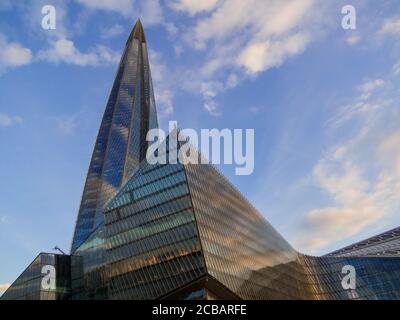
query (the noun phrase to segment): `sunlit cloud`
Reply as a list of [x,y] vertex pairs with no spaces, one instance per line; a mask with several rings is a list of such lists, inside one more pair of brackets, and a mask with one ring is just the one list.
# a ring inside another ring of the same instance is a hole
[[[320,189],[330,199],[331,205],[315,208],[306,213],[299,229],[303,230],[294,239],[295,246],[308,252],[315,253],[332,244],[355,236],[369,227],[382,221],[388,221],[400,208],[400,131],[393,131],[389,123],[400,123],[400,101],[392,98],[396,96],[394,91],[390,90],[384,95],[380,95],[374,99],[373,93],[384,86],[390,87],[390,80],[378,79],[364,82],[357,87],[357,92],[362,94],[345,108],[340,109],[335,119],[334,130],[340,130],[336,123],[357,121],[361,124],[354,135],[350,135],[348,139],[330,148],[315,165],[312,174],[314,185]],[[373,98],[374,102],[360,101]]]
[[0,297],[1,295],[2,294],[12,285],[9,283],[3,283],[5,284],[0,284]]

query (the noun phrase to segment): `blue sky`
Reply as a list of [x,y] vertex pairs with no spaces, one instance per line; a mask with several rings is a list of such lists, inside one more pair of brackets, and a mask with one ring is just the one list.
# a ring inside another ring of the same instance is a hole
[[[297,0],[248,0],[173,0],[169,1],[145,0],[48,0],[44,1],[0,0],[0,260],[0,290],[15,279],[40,251],[50,251],[56,244],[65,250],[69,249],[85,177],[98,128],[123,46],[136,19],[140,16],[146,31],[161,128],[167,129],[169,120],[177,120],[181,128],[255,128],[255,172],[249,176],[235,176],[234,166],[220,166],[221,170],[287,239],[300,251],[311,254],[322,254],[372,235],[400,225],[400,53],[400,7],[397,0],[383,1]],[[41,29],[41,7],[48,4],[55,5],[57,12],[57,30]],[[357,30],[343,30],[341,9],[344,4],[353,4],[357,11]]]

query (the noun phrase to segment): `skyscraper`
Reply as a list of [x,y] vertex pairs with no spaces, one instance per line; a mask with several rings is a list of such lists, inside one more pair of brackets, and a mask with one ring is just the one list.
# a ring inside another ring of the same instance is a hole
[[88,172],[80,206],[71,248],[72,253],[88,238],[91,233],[103,223],[103,209],[106,204],[146,156],[147,143],[145,137],[149,129],[158,127],[156,110],[146,40],[140,19],[134,27],[127,41],[116,75],[114,82],[106,107],[98,134]]
[[[210,164],[151,164],[146,160],[147,143],[145,138],[148,130],[158,126],[146,41],[142,25],[138,20],[130,35],[121,59],[96,141],[82,197],[71,248],[71,255],[55,259],[49,254],[41,254],[30,267],[17,279],[4,295],[5,299],[255,299],[400,299],[400,257],[364,257],[356,251],[348,255],[336,254],[324,257],[311,257],[299,253],[284,239],[228,180]],[[40,287],[46,260],[60,272],[55,274],[56,284],[55,289]],[[166,153],[177,152],[186,142],[168,145]],[[344,283],[345,275],[355,279],[354,284]],[[172,139],[178,133],[176,128],[166,139]],[[355,273],[347,275],[347,270]]]

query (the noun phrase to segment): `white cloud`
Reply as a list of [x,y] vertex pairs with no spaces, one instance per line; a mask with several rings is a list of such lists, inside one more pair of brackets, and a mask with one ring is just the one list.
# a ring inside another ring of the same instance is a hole
[[40,51],[37,56],[38,60],[47,61],[53,63],[62,63],[72,64],[80,66],[95,66],[105,64],[117,64],[120,58],[120,54],[104,46],[99,45],[92,50],[86,53],[81,52],[75,45],[73,41],[66,39],[59,39],[51,43],[51,47],[49,49]]
[[382,87],[385,85],[385,81],[381,79],[378,79],[370,81],[366,81],[361,85],[359,87],[359,91],[360,91],[364,94],[370,94],[377,89]]
[[[159,0],[145,0],[147,1],[142,1],[141,0],[139,9],[140,11],[139,15],[144,24],[149,25],[164,23],[164,20],[163,11],[160,3]],[[169,31],[173,32],[172,28],[173,28],[171,24],[169,24],[169,28],[168,26]]]
[[173,97],[174,99],[173,91],[171,87],[173,84],[170,77],[166,76],[170,73],[167,70],[167,66],[163,63],[161,55],[153,50],[149,50],[150,56],[151,73],[154,84],[155,97],[157,105],[159,111],[161,108],[161,115],[168,115],[172,114],[174,109],[173,104]]
[[373,80],[367,80],[362,83],[357,89],[360,94],[357,98],[354,99],[351,103],[339,108],[338,112],[328,121],[328,125],[332,128],[336,129],[345,123],[353,119],[354,117],[359,116],[371,117],[377,111],[386,107],[390,104],[390,100],[387,101],[383,100],[373,101],[371,98],[375,92],[379,89],[384,87],[386,83],[383,79],[377,79]]
[[72,115],[66,116],[60,116],[56,118],[53,118],[56,120],[58,129],[63,133],[68,135],[73,133],[75,130],[77,126],[78,120],[79,122],[79,117],[81,113],[77,113]]
[[110,64],[118,64],[121,58],[121,54],[105,46],[101,45],[97,45],[95,49],[95,51],[97,54],[99,58],[99,62],[103,64],[103,63]]
[[386,34],[399,35],[400,33],[400,18],[394,18],[390,19],[386,19],[383,24],[379,32],[379,33],[384,35]]
[[0,127],[8,127],[13,125],[22,123],[23,119],[21,117],[17,116],[13,116],[2,113],[0,113]]
[[32,60],[32,53],[30,49],[24,47],[20,44],[15,42],[8,42],[6,38],[0,33],[0,71],[8,68],[12,68],[21,66],[29,64]]
[[134,11],[134,1],[130,0],[75,0],[75,1],[84,6],[85,6],[90,9],[95,10],[99,10],[112,11],[117,12],[125,16],[127,16],[131,15]]
[[[375,180],[367,180],[368,171],[361,164],[352,162],[353,151],[347,147],[342,157],[336,160],[331,150],[314,168],[313,175],[318,186],[328,194],[334,202],[334,206],[311,210],[305,216],[304,228],[302,234],[296,241],[296,245],[309,251],[313,252],[333,242],[343,240],[357,234],[372,224],[377,222],[393,213],[393,208],[399,206],[400,192],[400,143],[395,145],[386,141],[390,136],[383,138],[382,144],[389,143],[393,148],[389,151],[395,155],[397,172],[393,173],[391,164],[381,168]],[[378,147],[377,151],[379,156],[386,161],[390,154],[384,147]],[[396,134],[395,141],[400,142],[400,135]]]
[[223,39],[233,35],[239,36],[244,35],[249,38],[250,42],[256,42],[254,38],[265,41],[270,40],[272,36],[279,36],[289,32],[299,26],[306,17],[307,12],[311,9],[314,2],[313,0],[289,0],[284,2],[275,0],[260,1],[254,0],[243,1],[239,0],[225,0],[210,16],[200,20],[196,25],[193,31],[194,33],[193,37],[195,42],[204,43],[211,39]]
[[237,62],[238,65],[245,67],[248,73],[253,74],[267,70],[272,67],[279,66],[287,58],[293,55],[295,55],[303,51],[309,42],[309,37],[304,34],[296,34],[280,41],[264,42],[260,42],[252,44],[245,48],[239,56]]
[[161,105],[162,106],[163,114],[165,115],[169,115],[173,113],[173,94],[170,90],[164,89],[166,90],[157,90],[155,93],[157,103]]
[[204,109],[211,115],[213,116],[217,116],[217,117],[221,115],[221,113],[218,109],[218,105],[216,101],[215,100],[215,96],[216,98],[218,92],[222,91],[223,86],[220,82],[216,82],[210,81],[209,82],[205,82],[201,83],[201,87],[200,91],[203,97],[204,102],[203,105]]
[[181,11],[186,12],[193,16],[194,15],[201,12],[209,11],[215,8],[220,1],[221,0],[201,0],[203,1],[195,0],[177,0],[175,1],[170,3],[169,6],[173,9],[177,11]]
[[[285,1],[273,0],[258,1],[254,0],[221,0],[203,10],[199,6],[198,2],[186,1],[175,1],[174,5],[176,9],[185,11],[192,15],[199,12],[203,13],[196,17],[194,25],[187,29],[183,37],[186,44],[191,48],[204,51],[203,58],[200,66],[196,66],[196,70],[185,74],[184,87],[193,92],[202,92],[204,100],[204,106],[207,111],[215,114],[219,114],[217,99],[218,94],[236,86],[242,81],[282,64],[288,59],[302,53],[310,42],[322,31],[324,25],[316,18],[325,8],[326,4],[315,6],[315,0],[289,0]],[[211,102],[208,96],[204,97],[202,88],[205,83],[213,83],[215,96]],[[231,78],[233,73],[236,78]]]
[[233,88],[237,86],[239,82],[239,78],[235,73],[234,75],[233,73],[229,75],[226,81],[226,87],[229,88]]
[[114,25],[108,28],[103,28],[101,31],[101,37],[105,39],[113,38],[118,36],[122,34],[124,32],[124,28],[122,25],[118,24],[114,24]]
[[142,22],[147,25],[163,24],[170,33],[176,32],[174,25],[166,22],[163,14],[163,10],[159,0],[148,0],[144,1],[136,0],[75,0],[75,1],[91,10],[98,10],[114,12],[121,14],[124,18],[131,19],[135,17],[140,17]]
[[221,113],[217,111],[217,104],[214,100],[210,99],[210,100],[204,102],[204,107],[210,115],[216,116],[220,116],[221,114]]

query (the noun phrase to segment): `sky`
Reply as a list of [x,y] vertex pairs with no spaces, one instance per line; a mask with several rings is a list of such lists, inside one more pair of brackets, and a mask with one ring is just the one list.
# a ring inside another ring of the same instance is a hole
[[[0,293],[11,284],[39,252],[50,252],[56,244],[65,251],[69,250],[85,178],[100,122],[125,42],[136,20],[140,18],[145,28],[161,129],[167,130],[169,120],[176,120],[181,128],[255,129],[255,170],[250,176],[236,176],[234,165],[220,165],[219,168],[281,234],[299,251],[313,255],[321,255],[400,225],[400,6],[397,0],[374,1],[258,0],[145,0],[0,0]],[[46,30],[41,27],[43,5],[53,5],[56,9],[56,30]],[[349,4],[356,9],[356,30],[345,30],[342,26],[342,7]]]

